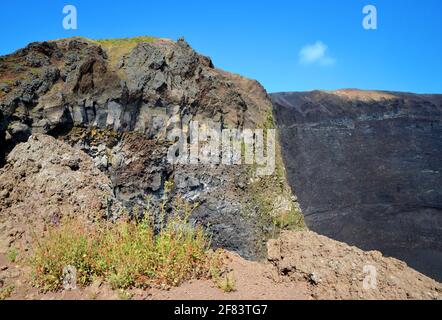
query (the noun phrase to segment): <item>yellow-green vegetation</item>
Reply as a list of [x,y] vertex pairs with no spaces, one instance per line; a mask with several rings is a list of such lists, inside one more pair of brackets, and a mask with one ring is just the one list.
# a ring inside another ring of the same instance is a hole
[[64,220],[59,226],[49,227],[47,232],[43,239],[37,241],[31,261],[35,285],[45,291],[60,289],[63,283],[63,271],[66,266],[72,266],[76,268],[78,285],[85,286],[90,284],[96,276],[107,280],[114,289],[125,289],[133,287],[166,286],[175,286],[188,279],[209,275],[209,244],[209,240],[202,228],[198,226],[194,227],[188,224],[189,212],[186,208],[184,215],[176,214],[167,221],[157,235],[148,214],[142,221],[133,221],[126,219],[113,223],[103,222],[89,225],[77,219]]
[[2,288],[0,288],[0,300],[4,300],[9,298],[13,292],[15,288],[15,286],[13,285],[9,285]]
[[276,128],[275,121],[273,116],[273,112],[272,108],[270,108],[267,110],[266,117],[266,121],[263,126],[264,129],[274,129]]
[[14,248],[12,248],[8,250],[7,254],[7,258],[9,262],[14,263],[17,261],[18,253],[18,251]]
[[133,294],[125,290],[121,289],[119,290],[118,291],[118,299],[121,300],[131,300],[133,296]]
[[88,296],[88,300],[97,300],[99,295],[99,292],[95,291],[91,293]]
[[103,143],[110,147],[114,146],[117,142],[120,135],[117,131],[108,129],[103,129],[93,128],[88,131],[89,136],[91,145],[98,145]]
[[[109,148],[111,148],[117,144],[122,134],[114,130],[110,129],[102,129],[94,127],[89,128],[85,128],[74,126],[68,134],[69,135],[65,138],[70,141],[77,142],[83,139],[87,140],[90,145],[95,146],[102,144],[106,145]],[[129,134],[129,132],[128,132],[124,134]]]
[[9,86],[13,84],[14,80],[12,79],[2,79],[0,83],[1,84],[5,84]]
[[[251,188],[252,200],[257,205],[258,211],[258,216],[262,218],[269,218],[276,229],[300,230],[305,229],[305,222],[301,211],[296,208],[290,199],[291,194],[288,186],[277,182],[278,179],[275,174],[275,177],[270,177],[268,181],[261,179],[252,183]],[[286,208],[277,207],[281,204],[278,202],[286,202]]]
[[281,229],[297,230],[301,230],[305,229],[305,225],[304,218],[301,212],[295,208],[293,207],[289,210],[281,213],[277,215],[272,216],[272,220],[275,226]]
[[224,260],[226,256],[225,250],[219,249],[211,255],[211,259],[209,265],[209,272],[210,276],[219,289],[220,289],[227,293],[232,292],[236,290],[236,282],[234,277],[233,272],[229,272],[226,267],[227,265]]
[[220,279],[216,282],[218,287],[219,288],[225,292],[228,293],[232,292],[236,290],[236,282],[233,273],[230,273],[226,274]]
[[129,54],[131,51],[137,44],[145,42],[152,43],[157,39],[149,36],[141,36],[139,37],[130,38],[112,39],[103,39],[94,41],[102,46],[107,52],[110,63],[110,65],[114,67],[119,61],[123,56]]
[[[305,223],[302,213],[294,204],[291,199],[292,193],[291,189],[287,182],[280,145],[277,142],[275,157],[275,171],[273,175],[264,177],[253,177],[252,173],[255,172],[255,168],[251,168],[251,177],[252,182],[250,186],[250,192],[253,203],[258,207],[258,216],[263,219],[269,219],[273,225],[275,229],[279,229],[300,230],[305,229]],[[260,127],[264,129],[265,141],[267,130],[276,128],[275,121],[273,115],[272,108],[269,108],[266,114],[265,121]]]

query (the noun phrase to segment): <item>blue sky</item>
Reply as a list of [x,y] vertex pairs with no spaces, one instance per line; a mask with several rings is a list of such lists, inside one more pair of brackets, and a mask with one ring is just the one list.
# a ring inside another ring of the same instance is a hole
[[[212,58],[216,66],[260,81],[269,92],[348,88],[374,89],[417,92],[422,93],[442,93],[442,0],[231,0],[189,0],[185,1],[115,0],[52,0],[28,1],[2,1],[0,12],[0,54],[10,53],[30,42],[61,38],[77,35],[93,38],[108,38],[147,35],[176,39],[182,36],[198,51]],[[78,12],[78,30],[64,30],[62,26],[62,8],[69,4],[76,5]],[[376,5],[379,25],[377,30],[365,30],[362,26],[363,15],[362,8],[368,4]]]

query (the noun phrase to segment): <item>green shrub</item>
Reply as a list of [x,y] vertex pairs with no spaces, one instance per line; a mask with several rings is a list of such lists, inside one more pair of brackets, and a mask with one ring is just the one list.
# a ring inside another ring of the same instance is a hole
[[225,261],[227,258],[226,253],[223,249],[219,249],[210,256],[209,270],[210,276],[217,287],[227,293],[232,292],[236,290],[236,282],[233,273],[227,268],[227,264]]
[[154,234],[154,229],[148,218],[138,221],[122,220],[112,224],[107,222],[92,225],[88,225],[79,219],[63,220],[59,226],[49,227],[47,232],[43,239],[37,242],[31,262],[33,269],[35,285],[44,290],[55,290],[60,289],[63,283],[63,271],[65,267],[72,266],[76,268],[77,274],[77,283],[82,286],[90,284],[94,277],[101,277],[107,280],[114,289],[126,289],[132,287],[167,286],[176,286],[185,280],[203,275],[208,273],[208,256],[209,240],[201,227],[194,227],[189,225],[188,220],[190,212],[186,209],[184,215],[175,215],[168,220],[158,234]]
[[9,262],[14,263],[17,261],[18,253],[18,251],[14,248],[10,249],[7,253],[7,258]]
[[224,277],[223,278],[219,280],[217,284],[220,289],[227,293],[234,292],[236,289],[236,282],[234,277],[232,273],[231,273],[224,275]]

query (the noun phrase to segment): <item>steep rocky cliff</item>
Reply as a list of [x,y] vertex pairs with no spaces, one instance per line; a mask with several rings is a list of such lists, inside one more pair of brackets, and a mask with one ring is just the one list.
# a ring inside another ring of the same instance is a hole
[[421,95],[404,93],[349,90],[341,90],[333,92],[316,91],[304,93],[281,93],[272,95],[277,123],[281,136],[281,143],[290,184],[297,187],[297,194],[309,228],[322,234],[364,249],[376,249],[405,261],[418,270],[437,279],[442,280],[442,95]]
[[[266,239],[275,233],[278,226],[302,224],[297,203],[287,184],[279,156],[277,154],[277,169],[272,176],[256,177],[250,165],[183,165],[170,163],[167,158],[171,143],[168,135],[176,129],[187,131],[190,120],[209,121],[219,124],[221,128],[241,129],[270,128],[274,125],[271,115],[272,104],[266,92],[258,82],[216,69],[210,59],[197,53],[182,39],[176,42],[148,37],[94,41],[82,38],[73,38],[32,44],[10,55],[0,57],[0,167],[7,163],[0,173],[6,180],[17,163],[17,153],[26,158],[30,156],[21,150],[9,154],[17,144],[26,142],[31,135],[43,134],[55,137],[75,149],[83,158],[83,152],[91,158],[97,168],[110,179],[112,193],[99,201],[104,203],[104,208],[98,208],[103,215],[117,217],[126,212],[133,216],[149,212],[159,221],[161,208],[169,212],[173,209],[173,200],[180,196],[189,202],[199,205],[192,215],[193,221],[206,225],[213,237],[213,245],[234,250],[251,259],[264,256]],[[38,206],[48,201],[39,198],[47,196],[38,190],[13,190],[31,186],[35,179],[47,179],[37,184],[52,183],[48,176],[38,174],[47,162],[21,168],[31,170],[18,177],[18,183],[1,183],[4,207],[0,208],[0,222],[6,220],[16,208]],[[25,147],[49,153],[68,146],[40,136],[39,143],[31,139]],[[51,204],[55,207],[72,209],[72,203],[67,206],[68,199],[60,196],[59,202]],[[71,191],[81,197],[81,187]],[[29,161],[40,162],[43,155],[35,159],[30,157]],[[33,197],[15,196],[13,200],[7,197],[19,194]],[[63,189],[63,183],[52,185]],[[47,146],[40,146],[43,141],[49,142]],[[59,190],[58,194],[63,195],[67,190]],[[39,199],[36,205],[32,199]]]
[[[17,248],[28,250],[30,241],[44,235],[47,225],[57,225],[64,216],[79,216],[88,223],[103,219],[113,220],[127,215],[134,217],[149,213],[158,227],[164,213],[169,214],[177,210],[174,199],[181,198],[196,206],[190,222],[203,224],[211,236],[213,246],[236,251],[246,258],[261,258],[266,255],[266,241],[283,229],[303,229],[302,204],[308,225],[318,232],[366,249],[379,249],[388,255],[398,257],[435,278],[441,277],[441,134],[442,98],[438,96],[354,91],[277,94],[273,96],[273,112],[270,98],[258,82],[216,69],[210,59],[198,54],[184,41],[140,37],[131,39],[94,40],[75,38],[32,44],[0,59],[0,287],[17,286],[13,296],[28,299],[41,297],[21,279],[28,274],[19,265],[7,260],[6,256]],[[283,232],[279,239],[268,243],[268,264],[247,261],[235,254],[227,253],[240,287],[235,296],[222,293],[203,280],[167,292],[137,291],[140,298],[226,298],[307,298],[360,299],[371,298],[394,299],[440,299],[440,284],[412,270],[399,261],[383,257],[377,252],[366,252],[315,234],[314,232]],[[173,141],[169,137],[177,129],[188,133],[190,120],[218,124],[224,129],[263,129],[267,136],[276,125],[272,115],[276,115],[280,143],[276,144],[276,163],[273,175],[256,175],[257,164],[188,164],[168,162]],[[363,288],[366,263],[372,264],[379,273],[378,286],[370,292]],[[97,298],[95,286],[72,292],[74,298],[86,298],[88,289]],[[106,298],[115,294],[104,287],[99,289]]]

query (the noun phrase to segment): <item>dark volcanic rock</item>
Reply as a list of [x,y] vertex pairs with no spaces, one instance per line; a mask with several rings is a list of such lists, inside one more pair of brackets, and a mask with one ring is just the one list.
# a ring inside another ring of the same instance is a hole
[[[96,167],[110,179],[116,200],[131,214],[148,212],[159,222],[159,211],[164,203],[168,214],[172,211],[172,198],[184,197],[188,202],[200,205],[191,218],[195,221],[209,227],[214,245],[237,251],[246,257],[256,258],[265,255],[265,240],[274,233],[270,208],[259,196],[291,205],[291,193],[283,176],[265,177],[267,192],[255,187],[262,182],[258,178],[251,182],[250,165],[225,167],[221,165],[173,166],[166,160],[171,141],[167,138],[174,129],[187,130],[190,120],[218,122],[225,129],[263,128],[273,105],[260,83],[215,68],[210,59],[197,53],[183,40],[176,41],[142,37],[133,39],[116,39],[97,41],[80,38],[64,39],[50,42],[34,43],[12,54],[0,58],[0,167],[4,164],[5,156],[19,143],[27,140],[30,135],[43,134],[53,136],[86,153],[93,161]],[[175,186],[165,193],[166,182]]]
[[422,95],[382,92],[368,92],[353,90],[344,90],[335,92],[281,93],[272,95],[278,126],[280,130],[282,147],[290,184],[295,187],[308,226],[313,230],[336,239],[367,249],[377,249],[388,255],[402,259],[418,270],[438,279],[442,280],[442,95]]

